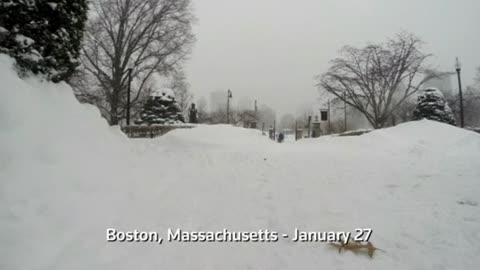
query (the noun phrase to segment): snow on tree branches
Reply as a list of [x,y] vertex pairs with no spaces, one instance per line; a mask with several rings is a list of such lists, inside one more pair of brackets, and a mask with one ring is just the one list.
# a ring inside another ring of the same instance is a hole
[[78,65],[78,59],[84,28],[84,24],[87,19],[87,0],[39,0],[35,1],[27,0],[10,0],[1,2],[0,25],[0,53],[5,53],[15,58],[21,73],[32,72],[36,74],[44,74],[52,81],[57,82],[68,79],[73,73]]
[[182,114],[181,109],[177,102],[175,98],[174,92],[170,89],[162,89],[154,92],[144,106],[143,110],[140,114],[140,119],[136,120],[135,124],[139,125],[144,124],[177,124],[184,123],[184,118]]
[[455,119],[452,111],[444,97],[441,91],[435,88],[427,88],[418,98],[418,102],[416,107],[413,113],[413,119],[418,120],[426,118],[427,119],[445,123],[455,125]]
[[[124,118],[127,104],[128,74],[130,73],[133,80],[131,90],[131,105],[143,103],[143,98],[148,95],[155,77],[167,77],[177,69],[190,52],[194,39],[192,28],[194,18],[190,0],[94,0],[91,5],[93,12],[99,15],[88,21],[82,56],[81,60],[85,75],[81,80],[88,82],[88,87],[76,90],[86,96],[105,113],[107,119],[111,125],[116,125]],[[177,96],[180,102],[181,97]]]

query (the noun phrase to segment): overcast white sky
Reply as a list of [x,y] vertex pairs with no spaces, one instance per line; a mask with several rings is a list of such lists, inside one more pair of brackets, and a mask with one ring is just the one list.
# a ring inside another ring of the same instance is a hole
[[463,65],[462,72],[465,86],[472,83],[476,67],[480,66],[480,0],[474,0],[215,0],[193,0],[194,8],[198,21],[194,27],[197,39],[192,55],[186,66],[187,76],[196,100],[203,95],[208,99],[211,91],[231,89],[236,100],[248,96],[272,107],[279,113],[295,112],[298,107],[311,102],[319,96],[312,77],[327,70],[330,60],[336,57],[339,49],[345,45],[363,46],[369,41],[384,41],[401,30],[412,32],[421,37],[427,43],[423,50],[436,55],[431,60],[434,65],[444,70],[453,70],[455,56],[459,57]]

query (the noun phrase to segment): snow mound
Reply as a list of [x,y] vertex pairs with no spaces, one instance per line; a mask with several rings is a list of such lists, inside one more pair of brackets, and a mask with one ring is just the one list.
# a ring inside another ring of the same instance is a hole
[[469,130],[463,129],[447,124],[430,120],[424,119],[417,121],[413,121],[400,124],[394,127],[376,130],[357,136],[325,136],[315,139],[306,139],[298,141],[296,145],[321,149],[335,149],[348,152],[363,151],[370,149],[374,149],[371,154],[381,154],[383,153],[395,155],[416,152],[418,153],[427,151],[431,154],[454,155],[468,155],[472,154],[474,149],[480,150],[480,134]]
[[[277,269],[477,269],[479,264],[480,240],[479,182],[480,139],[477,134],[432,121],[413,122],[359,136],[345,137],[327,137],[288,144],[276,144],[257,131],[220,125],[175,130],[160,138],[145,140],[129,140],[116,128],[110,128],[94,107],[78,103],[67,85],[19,79],[13,70],[10,58],[0,54],[0,243],[0,269],[19,270],[50,269],[99,269]],[[179,228],[188,231],[252,231],[266,230],[289,234],[291,238],[272,243],[182,243],[178,242],[150,243],[106,243],[106,228],[114,228],[121,231],[156,231],[166,239],[168,229]],[[387,252],[377,252],[372,259],[365,255],[339,251],[324,243],[300,243],[290,241],[295,228],[308,231],[341,231],[354,232],[356,228],[373,228],[371,242]]]
[[[60,257],[73,259],[75,253],[88,254],[89,240],[75,242],[85,235],[95,235],[107,225],[121,215],[122,207],[126,207],[125,194],[115,190],[131,190],[132,171],[126,170],[117,176],[118,168],[131,167],[129,160],[128,140],[118,128],[109,128],[97,109],[92,106],[79,104],[74,96],[71,88],[65,84],[54,84],[31,79],[26,81],[19,79],[12,67],[13,60],[5,55],[0,54],[0,167],[0,242],[4,243],[0,248],[0,269],[36,269],[43,268],[54,269],[53,263]],[[29,259],[25,260],[24,254],[28,254]],[[126,158],[119,159],[114,156]]]
[[261,131],[254,129],[250,129],[235,127],[228,125],[196,125],[196,127],[192,129],[178,129],[170,132],[158,139],[158,143],[163,144],[174,145],[174,147],[182,147],[186,145],[195,145],[229,147],[262,147],[260,146],[275,144],[272,140],[268,139],[267,136],[262,136]]
[[359,137],[360,140],[376,143],[381,143],[386,149],[390,147],[427,147],[432,151],[437,151],[444,152],[449,151],[451,155],[453,151],[461,154],[465,153],[464,150],[471,147],[478,148],[480,141],[480,134],[464,129],[459,128],[451,125],[435,121],[423,119],[425,120],[408,122],[389,128],[374,131]]

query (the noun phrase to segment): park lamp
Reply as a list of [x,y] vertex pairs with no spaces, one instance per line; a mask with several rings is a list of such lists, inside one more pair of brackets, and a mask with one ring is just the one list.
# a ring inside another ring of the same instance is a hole
[[127,100],[126,117],[126,125],[129,126],[130,124],[130,116],[131,98],[131,92],[132,74],[132,68],[128,68],[127,72],[128,78]]
[[455,63],[455,67],[457,72],[461,71],[461,64],[457,56]]
[[229,117],[230,113],[229,110],[230,104],[230,100],[233,96],[232,97],[232,93],[230,89],[228,89],[227,94],[227,116],[226,114],[227,121],[226,121],[228,125],[230,123],[230,119]]
[[458,58],[458,56],[456,59],[455,66],[457,74],[458,82],[459,93],[460,105],[460,127],[464,128],[464,112],[463,95],[462,91],[461,74],[461,64]]

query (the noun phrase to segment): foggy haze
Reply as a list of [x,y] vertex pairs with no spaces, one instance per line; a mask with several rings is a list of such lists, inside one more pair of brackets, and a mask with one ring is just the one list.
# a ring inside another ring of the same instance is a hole
[[[403,30],[416,34],[426,43],[423,52],[435,54],[428,63],[444,71],[454,71],[455,57],[459,57],[462,64],[462,76],[464,86],[472,84],[476,66],[480,66],[480,53],[478,49],[480,44],[479,18],[480,2],[476,0],[451,1],[447,0],[405,0],[401,1],[367,0],[362,1],[348,0],[341,1],[331,0],[300,0],[296,1],[272,0],[193,0],[194,10],[198,20],[194,28],[197,40],[186,66],[187,76],[196,102],[203,96],[209,101],[211,91],[233,90],[233,104],[243,103],[247,100],[258,100],[259,104],[266,104],[276,110],[278,115],[286,113],[295,113],[299,108],[314,104],[318,98],[318,91],[315,85],[314,76],[323,73],[329,66],[329,61],[336,57],[338,52],[343,45],[363,46],[368,42],[382,42]],[[456,78],[452,79],[454,90],[457,90]]]

